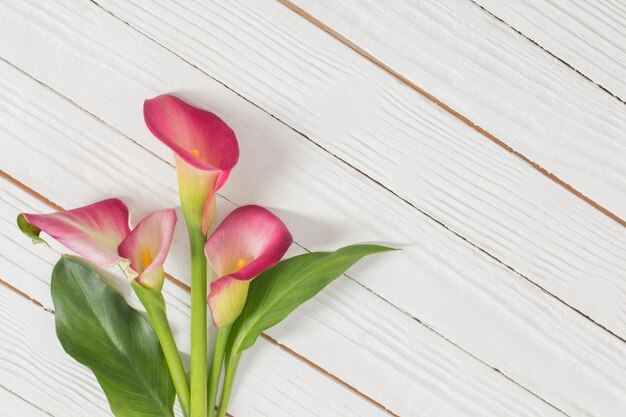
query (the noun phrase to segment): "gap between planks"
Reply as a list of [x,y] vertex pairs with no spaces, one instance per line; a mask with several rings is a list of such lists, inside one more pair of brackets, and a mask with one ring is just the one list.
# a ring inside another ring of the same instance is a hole
[[281,4],[300,16],[381,69],[400,82],[424,97],[496,144],[525,162],[551,180],[622,226],[626,227],[626,221],[614,213],[581,192],[574,187],[523,154],[513,148],[505,142],[494,135],[436,97],[390,67],[347,38],[313,16],[300,7],[287,0],[276,0]]
[[[314,369],[350,391],[393,417],[401,417],[376,400],[368,396],[319,365],[268,335],[262,332],[261,337],[299,361]],[[31,195],[43,203],[58,211],[65,211],[63,207],[55,203],[40,193],[0,169],[0,177],[11,183],[23,191]],[[48,312],[54,314],[53,310],[45,307],[41,302],[35,299],[11,284],[0,278],[0,284],[4,286]],[[190,286],[165,271],[165,274],[169,281],[178,287],[188,292],[191,290]],[[232,417],[232,415],[226,414]]]
[[546,53],[554,58],[567,67],[572,70],[585,79],[595,85],[606,93],[610,95],[620,102],[626,105],[626,102],[622,98],[594,80],[560,57],[547,49],[538,42],[528,36],[510,24],[505,20],[496,15],[485,7],[473,0],[468,0],[483,11],[509,28],[520,36],[526,39]]
[[[55,416],[26,399],[4,386],[0,384],[0,388],[10,394],[18,398],[27,404],[47,415],[52,417],[56,417]],[[10,289],[18,293],[19,295],[28,297],[23,293],[4,281],[0,277],[0,284],[4,285],[8,285],[9,289]],[[31,299],[35,304],[40,305],[40,303],[36,301]],[[49,311],[45,309],[45,307],[44,310]]]

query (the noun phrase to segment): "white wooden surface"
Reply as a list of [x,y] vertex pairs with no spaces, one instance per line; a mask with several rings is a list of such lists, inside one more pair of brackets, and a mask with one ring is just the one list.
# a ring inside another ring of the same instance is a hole
[[598,0],[591,3],[579,0],[556,1],[552,0],[538,0],[531,2],[516,0],[505,1],[485,0],[475,0],[478,4],[517,30],[551,54],[592,81],[623,102],[626,100],[626,68],[624,64],[626,57],[626,32],[623,27],[626,16],[626,3],[619,0]]
[[[108,415],[106,402],[91,374],[64,354],[54,335],[48,277],[62,247],[32,247],[13,225],[17,212],[70,208],[111,196],[123,197],[138,218],[148,211],[178,204],[171,154],[147,132],[140,113],[143,99],[171,91],[220,115],[236,130],[243,155],[219,201],[219,217],[238,205],[255,202],[272,208],[288,223],[297,243],[290,254],[362,241],[381,241],[404,247],[402,252],[365,261],[262,338],[244,360],[231,411],[236,416],[623,416],[626,411],[626,164],[626,108],[623,103],[623,23],[619,3],[505,2],[458,0],[447,2],[401,2],[298,0],[294,2],[72,1],[41,2],[0,0],[0,143],[1,193],[0,248],[0,415],[59,416]],[[179,226],[166,270],[184,286],[165,286],[179,347],[188,352],[188,271],[184,230]]]

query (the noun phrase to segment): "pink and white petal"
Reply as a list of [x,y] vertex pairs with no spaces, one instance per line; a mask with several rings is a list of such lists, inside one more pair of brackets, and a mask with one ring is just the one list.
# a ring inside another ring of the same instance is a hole
[[219,277],[229,276],[238,280],[250,280],[266,269],[276,264],[286,252],[292,242],[292,237],[284,223],[267,209],[254,205],[239,207],[229,214],[208,239],[205,246],[205,253],[209,262]]
[[130,232],[128,224],[128,210],[125,204],[119,199],[109,199],[80,208],[43,215],[24,213],[24,217],[30,224],[51,236],[69,249],[93,263],[101,267],[109,267],[119,263],[127,265],[129,261],[118,254],[117,247]]
[[[130,268],[139,275],[137,278],[141,282],[143,275],[161,268],[167,257],[170,248],[177,217],[174,210],[169,209],[156,212],[150,214],[140,221],[137,225],[121,243],[118,248],[118,253],[122,256],[130,260]],[[127,273],[128,277],[132,280],[135,277]]]
[[211,282],[209,295],[206,299],[211,311],[213,321],[216,327],[220,328],[232,324],[240,314],[245,304],[249,286],[249,281],[241,281],[226,276]]
[[[227,176],[237,162],[239,155],[238,143],[235,135],[231,128],[215,114],[195,107],[172,95],[161,95],[144,102],[144,119],[149,130],[160,140],[174,151],[176,155],[198,169],[205,170],[226,171],[223,175]],[[226,178],[217,181],[216,189],[220,189]]]

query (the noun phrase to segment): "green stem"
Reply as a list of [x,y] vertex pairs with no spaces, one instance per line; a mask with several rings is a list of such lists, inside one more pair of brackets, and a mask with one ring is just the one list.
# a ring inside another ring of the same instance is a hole
[[210,370],[208,386],[209,393],[208,400],[208,410],[210,411],[215,409],[219,380],[225,353],[226,346],[230,332],[232,326],[228,325],[218,329],[218,331]]
[[236,372],[241,355],[240,353],[231,358],[228,358],[226,366],[224,381],[224,385],[222,391],[218,413],[218,417],[224,417],[226,414],[232,390],[234,380]]
[[190,395],[187,378],[169,323],[167,319],[164,299],[160,291],[156,292],[142,287],[134,282],[132,286],[145,308],[152,322],[161,345],[183,413],[187,417],[189,417],[189,407]]
[[204,252],[206,238],[199,227],[188,227],[191,250],[191,266],[192,270],[191,289],[191,417],[207,417],[207,306],[206,302],[207,288],[207,263]]

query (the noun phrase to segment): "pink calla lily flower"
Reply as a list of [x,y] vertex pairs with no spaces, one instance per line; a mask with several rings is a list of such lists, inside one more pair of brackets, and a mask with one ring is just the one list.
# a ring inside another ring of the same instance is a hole
[[[41,231],[46,233],[74,252],[100,267],[108,268],[118,263],[128,278],[149,289],[161,290],[164,279],[164,272],[162,266],[169,250],[176,222],[176,214],[174,210],[165,210],[153,213],[147,216],[131,231],[129,227],[129,213],[125,204],[120,199],[109,199],[76,209],[48,214],[22,214],[28,223],[28,234],[40,241],[37,237]],[[19,226],[23,230],[24,225]]]
[[147,127],[156,137],[173,151],[175,155],[182,209],[188,225],[200,227],[205,236],[213,219],[215,204],[215,194],[223,186],[239,157],[238,142],[232,129],[216,115],[192,106],[172,95],[161,95],[144,102],[144,117]]
[[174,210],[170,209],[152,213],[143,218],[126,238],[122,242],[118,248],[118,254],[130,260],[130,269],[138,275],[136,281],[141,285],[147,288],[161,290],[164,280],[164,272],[163,265],[167,257],[170,248],[177,217]]
[[269,211],[259,206],[249,205],[237,209],[230,213],[207,240],[204,250],[209,263],[220,278],[211,283],[207,302],[210,307],[214,323],[218,328],[232,324],[241,312],[246,301],[249,282],[262,272],[278,263],[292,243],[292,236],[283,222]]

